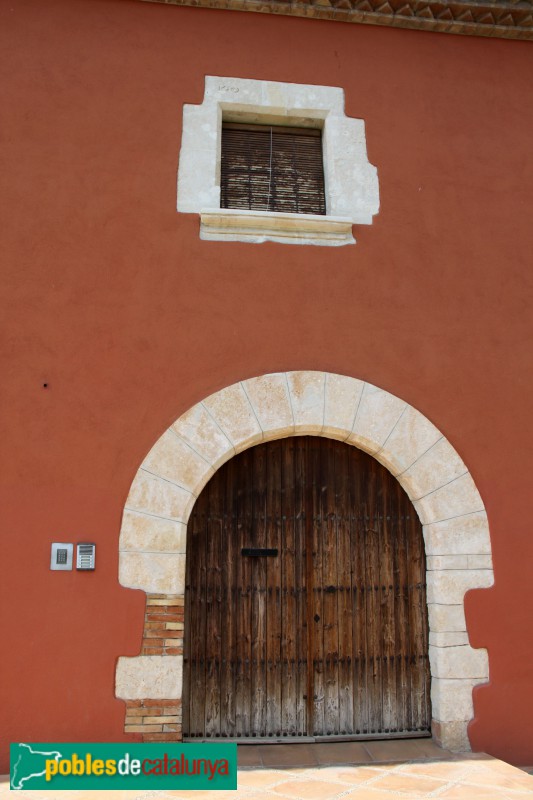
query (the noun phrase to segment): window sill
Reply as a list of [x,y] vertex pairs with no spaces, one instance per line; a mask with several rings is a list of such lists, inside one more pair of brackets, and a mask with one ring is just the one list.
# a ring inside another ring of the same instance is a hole
[[356,243],[352,233],[352,221],[345,217],[228,209],[203,209],[200,213],[201,222],[200,229],[200,238],[204,240],[219,241],[235,241],[257,243],[269,241],[293,244],[336,246]]

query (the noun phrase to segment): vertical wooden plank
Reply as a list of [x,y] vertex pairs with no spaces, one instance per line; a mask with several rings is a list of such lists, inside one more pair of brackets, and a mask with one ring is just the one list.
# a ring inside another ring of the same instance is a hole
[[394,600],[393,577],[393,538],[394,520],[398,517],[400,510],[398,506],[394,483],[391,476],[379,466],[381,490],[379,504],[382,520],[380,534],[379,593],[380,597],[381,635],[380,645],[381,653],[382,683],[382,724],[384,733],[396,732],[397,726],[396,693],[396,680]]
[[351,533],[352,511],[350,503],[350,476],[349,463],[352,453],[348,446],[335,447],[335,487],[337,538],[337,580],[338,584],[337,601],[337,615],[339,650],[339,734],[344,735],[354,733],[354,669],[353,617],[355,601],[352,585],[352,566]]
[[231,461],[211,479],[217,485],[223,499],[221,510],[223,526],[221,533],[220,561],[222,568],[223,623],[221,633],[221,667],[220,674],[221,686],[220,690],[221,702],[221,737],[235,737],[236,712],[235,701],[236,624],[236,617],[238,570],[240,556],[236,531],[236,522],[234,506],[234,486],[236,462]]
[[190,646],[190,679],[189,684],[191,689],[190,708],[190,737],[203,737],[205,733],[205,665],[206,617],[206,580],[205,549],[208,502],[207,494],[197,500],[192,527],[190,562],[191,566],[190,579],[191,631]]
[[[399,732],[405,732],[410,730],[411,722],[410,688],[409,673],[408,605],[408,577],[406,528],[401,519],[396,518],[394,529],[394,575],[395,597],[395,641],[396,663],[396,698],[397,727]],[[398,505],[400,504],[401,488],[397,483],[395,490]]]
[[[251,710],[251,737],[266,735],[266,706],[267,698],[266,675],[266,576],[267,566],[265,558],[253,558],[251,562],[252,572],[252,597],[251,654],[252,660],[251,671],[252,691]],[[263,445],[251,449],[252,463],[253,500],[252,543],[254,547],[266,548],[267,534],[266,510],[267,470],[267,450]]]
[[296,715],[298,686],[297,682],[298,672],[297,667],[296,634],[297,622],[296,577],[295,520],[296,512],[295,499],[295,440],[291,438],[282,441],[283,462],[282,477],[282,531],[281,618],[281,690],[282,694],[281,729],[283,736],[296,735],[297,727]]
[[323,596],[324,579],[323,574],[323,527],[321,493],[322,495],[320,460],[321,458],[320,441],[314,438],[308,440],[308,463],[309,477],[307,497],[307,511],[312,521],[312,541],[311,558],[312,570],[308,577],[308,591],[312,591],[311,618],[307,621],[310,628],[310,646],[311,652],[310,662],[313,667],[313,676],[312,735],[323,735],[325,728],[325,686],[324,663]]
[[423,624],[422,590],[425,585],[425,560],[423,550],[423,544],[419,535],[418,527],[412,519],[411,524],[407,525],[408,547],[409,556],[408,563],[409,605],[409,623],[411,654],[411,685],[413,718],[412,725],[414,730],[423,730],[426,725],[424,708],[425,702],[425,684],[424,677],[426,665],[425,656]]
[[250,537],[252,513],[252,490],[249,479],[244,479],[244,475],[249,476],[251,468],[251,457],[249,449],[239,455],[239,470],[234,493],[236,520],[236,538],[238,542],[238,567],[240,574],[236,596],[237,606],[235,611],[237,620],[236,653],[237,657],[235,686],[236,708],[236,737],[248,737],[250,730],[251,698],[250,664],[251,660],[251,588],[252,574],[251,559],[241,555],[242,548],[251,546]]
[[351,522],[351,541],[353,608],[353,648],[354,716],[355,734],[360,735],[367,735],[370,729],[369,710],[368,677],[370,663],[368,653],[367,601],[369,593],[367,584],[366,565],[366,544],[367,510],[365,502],[365,475],[362,466],[363,454],[354,447],[350,459],[350,505],[353,510]]
[[369,715],[370,733],[382,733],[383,728],[382,719],[381,626],[381,607],[379,595],[380,589],[380,537],[382,525],[381,513],[379,506],[379,490],[375,462],[369,464],[369,468],[366,473],[366,499],[368,511],[365,540],[366,554],[367,608],[367,639],[369,663],[367,689],[369,696]]
[[322,515],[322,546],[323,600],[323,615],[322,619],[324,648],[324,662],[323,666],[324,678],[324,735],[334,735],[339,733],[339,664],[338,597],[339,589],[337,569],[337,506],[335,492],[335,454],[338,449],[338,442],[322,438],[320,442],[321,460],[320,496]]
[[281,683],[281,619],[282,611],[281,598],[282,540],[281,536],[282,516],[282,456],[281,441],[272,441],[268,446],[267,508],[269,513],[267,520],[267,548],[277,548],[280,555],[276,558],[268,558],[266,563],[267,575],[267,611],[266,636],[267,668],[266,672],[267,688],[267,735],[271,737],[279,736],[281,732],[281,704],[282,700]]
[[220,559],[223,516],[222,506],[223,500],[219,482],[213,482],[208,489],[209,509],[207,516],[205,554],[206,552],[206,570],[205,574],[206,588],[205,681],[205,737],[210,738],[220,736],[220,676],[222,615],[221,580],[221,563]]
[[308,646],[307,579],[307,562],[306,509],[305,505],[306,493],[307,463],[307,450],[306,437],[294,437],[294,476],[295,490],[294,507],[295,511],[294,526],[295,550],[295,582],[294,586],[296,607],[296,647],[295,652],[297,676],[296,715],[296,733],[301,736],[307,735],[307,723],[308,661],[307,654]]

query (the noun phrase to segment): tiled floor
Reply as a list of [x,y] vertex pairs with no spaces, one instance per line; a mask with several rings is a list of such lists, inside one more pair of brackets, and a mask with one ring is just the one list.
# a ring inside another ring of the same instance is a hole
[[293,745],[259,745],[239,747],[238,791],[232,792],[178,791],[59,791],[9,791],[7,777],[0,778],[0,800],[20,798],[57,798],[63,800],[170,800],[177,797],[186,800],[341,800],[420,800],[424,798],[441,798],[448,800],[516,800],[533,796],[533,777],[524,771],[484,754],[452,754],[437,747],[428,739],[415,740]]

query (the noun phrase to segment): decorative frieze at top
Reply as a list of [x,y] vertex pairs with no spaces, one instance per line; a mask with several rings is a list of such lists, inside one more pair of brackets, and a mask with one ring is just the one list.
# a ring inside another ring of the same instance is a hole
[[222,0],[143,0],[169,4],[287,15],[357,23],[383,25],[402,28],[468,35],[527,40],[533,40],[533,0],[430,0],[342,0]]

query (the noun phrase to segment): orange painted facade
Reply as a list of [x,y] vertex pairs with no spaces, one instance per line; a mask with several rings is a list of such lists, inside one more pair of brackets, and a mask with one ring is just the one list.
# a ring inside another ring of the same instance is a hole
[[[531,152],[533,51],[527,42],[482,39],[285,17],[158,5],[130,0],[3,0],[0,4],[3,69],[2,311],[2,548],[1,771],[6,771],[9,741],[116,741],[140,739],[123,733],[125,704],[113,696],[117,656],[141,652],[145,593],[121,588],[118,582],[118,538],[125,499],[138,466],[158,437],[180,414],[207,395],[246,377],[294,369],[323,370],[364,379],[404,399],[435,423],[460,454],[474,478],[489,515],[496,585],[466,597],[470,644],[489,649],[490,683],[475,690],[471,746],[518,764],[533,764],[533,540],[530,517],[533,388],[531,290],[533,175]],[[356,227],[357,245],[337,248],[201,242],[198,216],[176,213],[176,183],[183,103],[202,103],[205,74],[343,87],[348,115],[365,120],[369,161],[378,168],[381,208],[372,225]],[[50,542],[86,540],[98,544],[95,573],[49,571]]]

